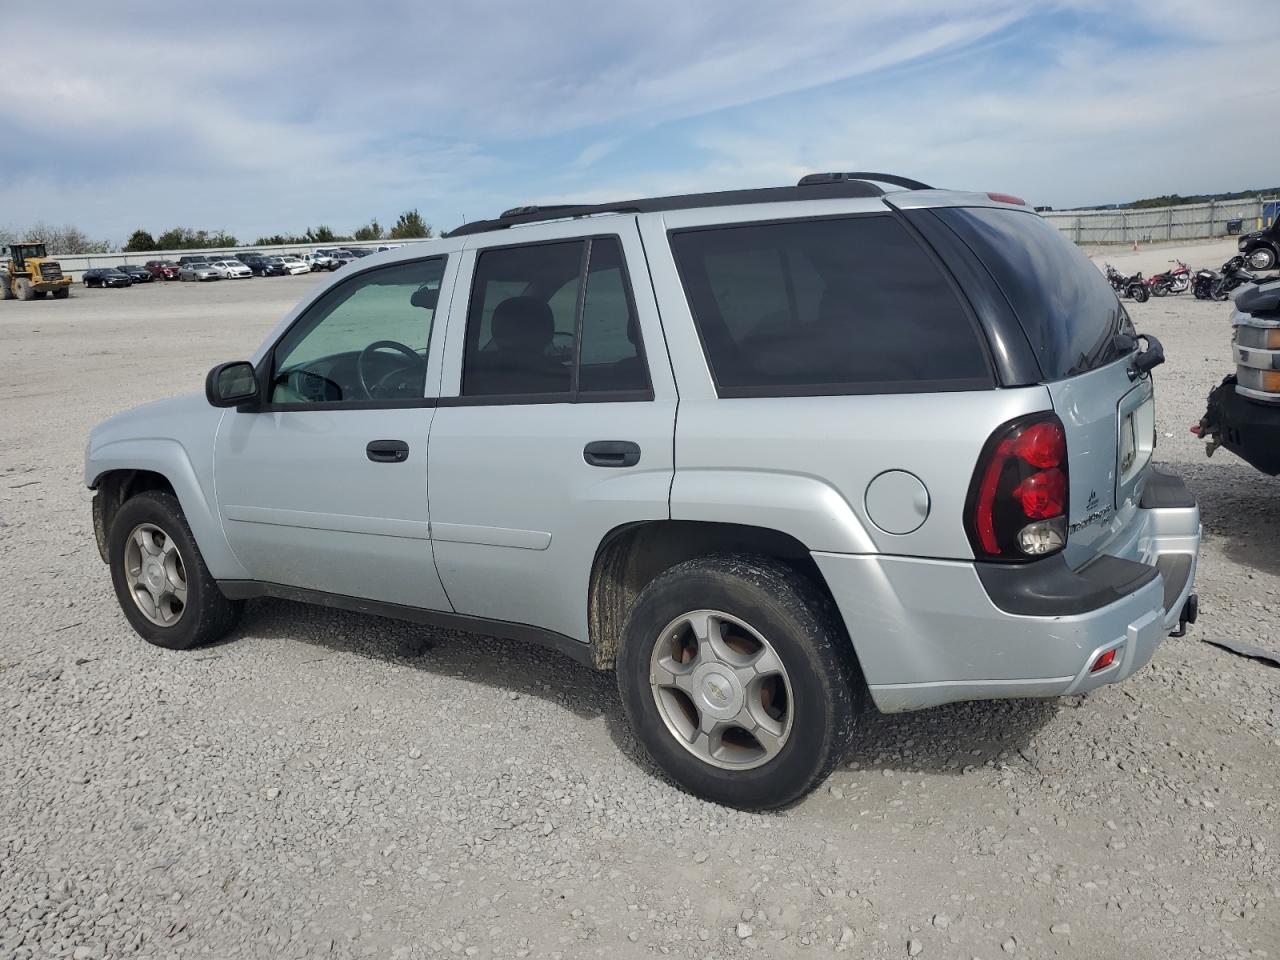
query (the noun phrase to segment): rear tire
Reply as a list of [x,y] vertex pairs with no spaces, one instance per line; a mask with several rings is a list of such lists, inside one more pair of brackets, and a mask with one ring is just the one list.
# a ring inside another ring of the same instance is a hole
[[0,300],[9,300],[14,299],[14,294],[7,274],[0,276]]
[[1150,297],[1150,293],[1148,289],[1145,285],[1136,285],[1130,289],[1131,298],[1140,303],[1144,303],[1148,301]]
[[144,491],[125,502],[115,514],[108,536],[108,557],[113,585],[123,614],[137,633],[150,643],[170,650],[185,650],[219,640],[235,626],[243,609],[243,601],[232,601],[222,594],[203,561],[177,498],[165,491]]
[[821,783],[844,756],[866,693],[849,640],[831,599],[803,574],[769,557],[728,555],[686,561],[663,573],[640,592],[626,626],[615,670],[624,708],[637,738],[657,765],[682,788],[711,801],[747,810],[773,809],[798,800]]
[[68,299],[70,295],[70,286],[65,286],[54,291],[53,292],[53,299]]

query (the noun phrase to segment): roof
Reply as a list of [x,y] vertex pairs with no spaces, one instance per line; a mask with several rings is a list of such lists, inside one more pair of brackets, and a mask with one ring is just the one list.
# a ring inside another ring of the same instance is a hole
[[517,207],[506,211],[497,218],[465,224],[443,235],[453,237],[494,231],[524,224],[605,214],[644,213],[685,209],[825,199],[881,197],[886,192],[876,183],[884,183],[910,190],[933,189],[918,181],[889,174],[856,172],[811,174],[802,178],[796,186],[721,191],[631,200],[598,204],[574,204]]

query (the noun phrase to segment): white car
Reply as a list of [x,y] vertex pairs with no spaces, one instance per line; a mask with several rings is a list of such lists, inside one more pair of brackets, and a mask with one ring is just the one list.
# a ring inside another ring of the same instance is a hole
[[253,276],[252,270],[238,259],[225,259],[211,262],[209,266],[223,279],[249,278]]
[[310,264],[304,261],[297,256],[291,255],[281,257],[281,259],[290,274],[293,275],[312,272]]

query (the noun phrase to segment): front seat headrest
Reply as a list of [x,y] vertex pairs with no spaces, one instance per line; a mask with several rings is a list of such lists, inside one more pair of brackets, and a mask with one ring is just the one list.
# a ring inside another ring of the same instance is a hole
[[492,336],[499,349],[506,351],[541,352],[552,342],[554,335],[554,316],[548,304],[538,298],[527,296],[519,296],[504,300],[496,307],[492,316]]

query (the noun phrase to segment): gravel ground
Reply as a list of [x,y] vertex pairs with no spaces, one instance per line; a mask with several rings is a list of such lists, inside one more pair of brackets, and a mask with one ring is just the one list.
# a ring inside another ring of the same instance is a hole
[[[611,681],[539,648],[274,601],[255,602],[232,641],[182,656],[145,645],[125,624],[94,546],[80,463],[88,428],[101,418],[137,403],[197,389],[212,363],[245,355],[314,281],[304,277],[76,292],[70,302],[0,303],[0,337],[8,356],[0,393],[0,703],[0,957],[112,957],[718,957],[846,954],[853,957],[1280,957],[1279,672],[1200,642],[1221,635],[1280,648],[1280,487],[1223,451],[1209,461],[1187,428],[1230,363],[1227,307],[1179,297],[1131,307],[1137,325],[1163,339],[1170,362],[1158,372],[1159,460],[1180,471],[1202,503],[1206,529],[1199,579],[1201,621],[1186,638],[1165,641],[1152,664],[1126,684],[1081,699],[964,704],[903,717],[867,716],[847,762],[820,791],[785,813],[752,816],[699,802],[673,789],[638,755]],[[1230,245],[1198,245],[1192,265],[1221,263]],[[433,645],[420,656],[399,655],[425,636]],[[1174,253],[1149,251],[1148,273]]]

